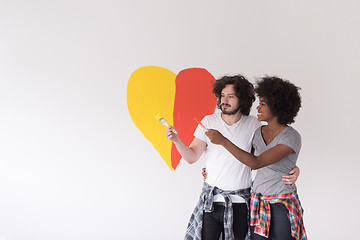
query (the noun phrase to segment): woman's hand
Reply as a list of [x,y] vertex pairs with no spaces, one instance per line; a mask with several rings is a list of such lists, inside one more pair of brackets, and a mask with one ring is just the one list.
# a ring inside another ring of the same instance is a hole
[[205,132],[206,135],[213,144],[222,145],[226,139],[219,131],[212,129],[210,129]]

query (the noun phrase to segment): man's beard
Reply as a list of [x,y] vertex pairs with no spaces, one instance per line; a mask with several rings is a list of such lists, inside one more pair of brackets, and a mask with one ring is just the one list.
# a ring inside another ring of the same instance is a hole
[[236,109],[232,111],[229,111],[223,110],[222,106],[226,104],[221,104],[220,108],[222,112],[222,114],[227,115],[233,115],[237,113],[240,109],[240,106]]

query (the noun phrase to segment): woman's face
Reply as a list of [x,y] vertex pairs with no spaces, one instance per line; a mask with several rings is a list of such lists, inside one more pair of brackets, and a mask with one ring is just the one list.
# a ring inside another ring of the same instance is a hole
[[274,117],[271,112],[269,107],[265,98],[261,97],[259,99],[259,104],[256,109],[257,109],[258,113],[257,115],[258,121],[267,121],[273,118]]

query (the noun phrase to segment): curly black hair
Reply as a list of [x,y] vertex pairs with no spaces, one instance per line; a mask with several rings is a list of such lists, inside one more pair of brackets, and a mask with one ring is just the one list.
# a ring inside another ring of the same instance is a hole
[[254,87],[245,77],[239,74],[240,75],[230,76],[225,76],[215,81],[213,85],[213,92],[217,98],[217,106],[220,110],[221,98],[221,94],[222,90],[227,86],[225,85],[234,85],[234,88],[239,101],[240,112],[244,115],[249,115],[252,105],[255,100],[255,96]]
[[257,83],[255,90],[258,97],[265,98],[272,114],[277,117],[280,124],[285,124],[285,125],[293,123],[295,118],[296,117],[301,106],[301,97],[299,92],[300,88],[296,86],[287,80],[284,80],[275,76],[265,76],[255,83]]

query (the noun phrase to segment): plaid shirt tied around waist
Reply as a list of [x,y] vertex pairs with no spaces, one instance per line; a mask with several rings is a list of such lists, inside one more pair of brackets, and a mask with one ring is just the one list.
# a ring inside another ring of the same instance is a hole
[[250,225],[255,227],[254,232],[264,237],[268,238],[269,234],[270,222],[271,219],[270,206],[271,203],[280,203],[285,205],[289,212],[288,216],[291,226],[291,235],[297,240],[307,240],[306,232],[304,227],[303,220],[303,210],[301,206],[300,201],[296,192],[286,194],[274,195],[263,196],[259,193],[251,192],[250,213]]
[[[211,186],[205,182],[204,183],[200,197],[200,198],[192,214],[186,231],[185,240],[201,240],[202,238],[203,212],[213,212],[213,200],[215,195],[220,194],[224,197],[225,201],[224,218],[224,232],[225,240],[234,240],[233,225],[233,212],[232,203],[230,195],[237,195],[245,199],[246,204],[249,210],[250,188],[245,189],[241,189],[233,191],[225,191],[220,189],[216,187]],[[250,231],[249,230],[246,239],[249,239],[250,235]]]

